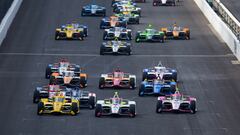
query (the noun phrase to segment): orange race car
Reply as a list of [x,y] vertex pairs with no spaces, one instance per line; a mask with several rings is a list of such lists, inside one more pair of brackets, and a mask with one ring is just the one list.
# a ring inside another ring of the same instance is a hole
[[127,24],[127,20],[120,18],[116,16],[111,16],[109,17],[103,18],[101,21],[100,25],[100,29],[105,29],[113,27],[122,27],[126,28]]
[[161,32],[162,30],[165,34],[166,39],[184,39],[189,40],[190,38],[190,29],[186,27],[182,27],[178,26],[175,24],[174,25],[166,28],[165,26],[165,28],[161,28]]
[[79,87],[83,88],[87,86],[87,74],[84,73],[71,71],[67,70],[68,71],[63,71],[63,73],[61,74],[57,72],[56,73],[52,73],[51,75],[49,84],[51,85],[55,84],[56,85],[60,85],[70,87]]

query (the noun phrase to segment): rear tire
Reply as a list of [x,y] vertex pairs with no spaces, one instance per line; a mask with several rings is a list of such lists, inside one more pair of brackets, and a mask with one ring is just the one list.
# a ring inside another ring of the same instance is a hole
[[97,104],[95,110],[95,117],[101,117],[102,109],[102,105],[101,104]]
[[148,73],[147,72],[143,72],[142,79],[143,82],[146,78],[147,80]]
[[102,76],[99,80],[99,89],[103,89],[104,87],[105,82],[105,78],[103,77]]
[[51,67],[47,66],[45,72],[45,78],[48,79],[50,78],[52,72],[51,71]]
[[135,89],[135,78],[130,78],[130,83],[131,89]]
[[144,84],[141,84],[140,86],[138,95],[141,97],[144,96],[144,91],[145,87]]
[[87,86],[87,81],[86,77],[80,77],[80,85],[83,89],[84,88]]
[[131,104],[129,109],[130,115],[130,117],[134,118],[136,115],[136,105],[132,104]]
[[156,113],[161,113],[162,111],[162,106],[163,108],[162,101],[160,100],[157,101],[156,109]]
[[196,112],[196,101],[191,101],[190,104],[190,109],[192,114],[195,114]]

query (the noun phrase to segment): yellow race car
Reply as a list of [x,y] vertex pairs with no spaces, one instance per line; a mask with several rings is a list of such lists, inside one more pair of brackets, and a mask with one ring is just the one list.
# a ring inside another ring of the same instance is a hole
[[77,115],[79,112],[79,101],[70,97],[66,97],[62,95],[57,95],[57,94],[51,98],[42,98],[38,104],[37,114],[39,115],[46,114],[64,114]]
[[55,38],[56,40],[67,39],[82,40],[83,40],[85,36],[86,38],[88,34],[88,30],[87,26],[78,24],[76,23],[72,23],[70,24],[64,25],[59,28],[57,28],[55,34]]

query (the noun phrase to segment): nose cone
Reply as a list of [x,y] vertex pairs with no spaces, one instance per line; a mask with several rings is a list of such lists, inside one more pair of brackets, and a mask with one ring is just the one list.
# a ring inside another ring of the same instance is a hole
[[72,77],[64,77],[64,84],[70,84],[70,83],[72,79]]
[[119,86],[120,84],[120,79],[114,79],[113,83],[114,83],[115,86]]
[[173,31],[173,35],[174,37],[178,37],[179,33],[178,31]]
[[61,111],[62,103],[57,102],[53,104],[54,111],[56,112],[60,112]]
[[73,32],[69,30],[67,31],[66,32],[67,38],[71,38],[73,33]]

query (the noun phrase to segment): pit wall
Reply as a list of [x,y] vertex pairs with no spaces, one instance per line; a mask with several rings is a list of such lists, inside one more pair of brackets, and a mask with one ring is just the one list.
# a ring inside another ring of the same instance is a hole
[[11,24],[14,19],[16,15],[23,0],[14,0],[11,6],[8,10],[6,14],[2,20],[0,26],[0,47],[7,34],[8,30],[11,25]]
[[238,39],[237,38],[230,29],[222,20],[209,5],[206,0],[194,0],[197,5],[208,20],[215,30],[218,33],[225,43],[226,43],[233,53],[238,59],[240,62],[240,44]]

